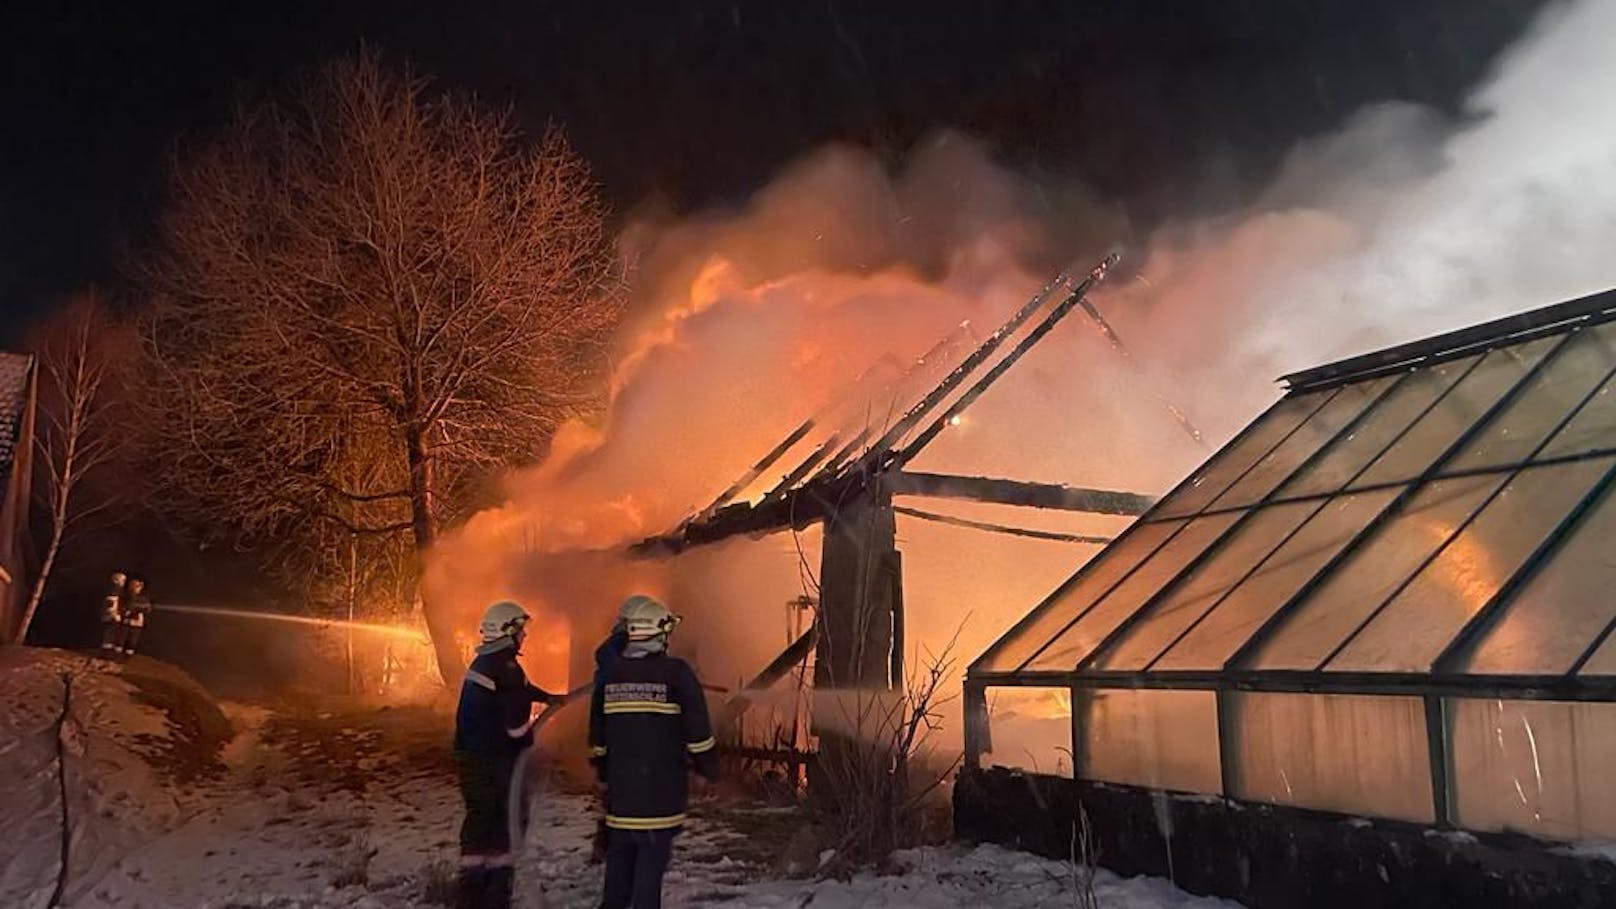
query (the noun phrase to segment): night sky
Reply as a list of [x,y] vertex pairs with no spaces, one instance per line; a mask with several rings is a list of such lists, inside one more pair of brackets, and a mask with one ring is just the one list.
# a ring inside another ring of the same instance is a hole
[[368,42],[449,86],[511,106],[533,132],[551,119],[565,126],[620,212],[651,200],[682,210],[743,200],[787,160],[829,139],[858,141],[898,161],[905,148],[937,127],[959,127],[987,138],[1006,163],[1086,181],[1146,225],[1168,214],[1238,203],[1298,138],[1330,129],[1363,103],[1386,99],[1417,100],[1449,111],[1537,10],[1537,0],[1200,0],[905,2],[690,0],[484,0],[456,3],[283,0],[274,4],[112,2],[9,3],[0,18],[0,337],[14,337],[20,325],[64,293],[89,282],[115,282],[115,249],[140,240],[161,195],[163,169],[175,144],[217,128],[237,102],[272,88],[289,73]]

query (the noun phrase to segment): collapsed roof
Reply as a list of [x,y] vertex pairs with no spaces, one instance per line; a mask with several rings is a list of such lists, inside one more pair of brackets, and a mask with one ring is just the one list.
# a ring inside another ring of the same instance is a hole
[[[1062,272],[948,372],[943,372],[964,343],[969,327],[964,325],[904,369],[889,357],[858,378],[820,413],[808,418],[706,507],[695,512],[672,531],[636,543],[630,551],[643,556],[677,553],[690,547],[739,536],[757,535],[821,522],[867,493],[953,498],[1128,516],[1141,514],[1155,499],[1134,493],[1004,479],[909,473],[902,469],[1071,312],[1080,308],[1121,351],[1120,344],[1086,296],[1119,260],[1114,252],[1087,273]],[[1091,542],[1096,539],[977,524],[909,509],[906,514],[1016,533]],[[797,464],[772,484],[764,479],[777,463],[793,463]],[[1173,413],[1198,440],[1199,436],[1177,411]]]

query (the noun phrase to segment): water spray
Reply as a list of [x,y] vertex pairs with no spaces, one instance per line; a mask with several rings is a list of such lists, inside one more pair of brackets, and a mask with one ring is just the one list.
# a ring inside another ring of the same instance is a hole
[[172,604],[154,604],[153,609],[160,611],[290,623],[339,630],[361,631],[404,638],[419,643],[427,643],[427,637],[423,632],[406,626],[295,615],[282,613]]

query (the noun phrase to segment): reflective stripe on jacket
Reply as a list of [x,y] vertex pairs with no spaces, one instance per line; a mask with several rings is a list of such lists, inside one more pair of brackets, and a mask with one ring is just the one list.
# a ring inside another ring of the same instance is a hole
[[454,749],[461,753],[509,755],[533,744],[533,702],[548,703],[554,697],[531,685],[517,660],[514,646],[480,655],[472,661],[463,680],[456,715]]
[[591,700],[590,729],[591,755],[607,788],[606,825],[623,830],[671,829],[684,825],[688,800],[688,772],[691,766],[707,778],[717,780],[718,766],[715,742],[703,691],[692,669],[682,660],[659,653],[637,658],[620,658],[605,666]]

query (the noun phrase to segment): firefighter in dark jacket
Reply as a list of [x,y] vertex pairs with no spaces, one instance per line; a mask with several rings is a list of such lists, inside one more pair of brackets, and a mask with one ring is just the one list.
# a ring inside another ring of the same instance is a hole
[[121,652],[123,635],[122,628],[122,608],[128,576],[120,570],[112,573],[108,587],[102,601],[101,615],[102,631],[101,649],[109,656]]
[[[620,615],[608,637],[597,648],[594,654],[595,667],[594,680],[594,687],[597,688],[602,684],[605,674],[620,657],[628,642],[624,618]],[[637,602],[632,599],[628,602]]]
[[119,641],[119,649],[124,659],[134,656],[152,606],[151,601],[145,591],[145,581],[137,577],[130,577],[120,610],[121,633]]
[[592,759],[605,786],[608,834],[603,909],[657,909],[661,904],[661,886],[674,839],[685,821],[690,766],[711,782],[719,777],[715,742],[701,686],[689,664],[666,654],[668,638],[679,619],[652,598],[636,596],[625,603],[621,615],[627,639],[619,658],[606,664],[601,684],[593,691],[589,727]]
[[511,905],[514,871],[508,806],[514,771],[522,752],[533,745],[534,703],[548,704],[556,698],[529,683],[517,660],[530,617],[518,604],[502,601],[487,608],[479,626],[481,643],[463,681],[456,716],[454,747],[466,811],[460,834],[460,866],[457,887],[457,908],[466,909],[502,909]]
[[[620,658],[627,643],[624,615],[629,605],[637,601],[631,598],[623,605],[608,637],[598,646],[594,654],[595,667],[591,691],[599,690],[604,683],[606,671]],[[608,837],[604,814],[598,819],[596,832],[592,842],[591,863],[597,864],[605,861]],[[603,809],[605,805],[597,805],[597,809]]]

